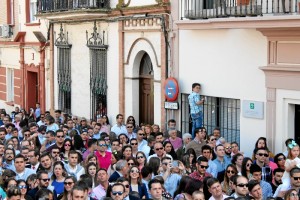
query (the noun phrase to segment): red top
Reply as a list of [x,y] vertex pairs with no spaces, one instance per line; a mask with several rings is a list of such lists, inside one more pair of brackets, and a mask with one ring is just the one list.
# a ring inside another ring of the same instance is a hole
[[105,154],[105,156],[103,156],[98,152],[100,151],[96,151],[95,156],[97,157],[98,163],[100,168],[103,168],[107,170],[111,163],[111,154],[112,156],[111,152],[106,151]]

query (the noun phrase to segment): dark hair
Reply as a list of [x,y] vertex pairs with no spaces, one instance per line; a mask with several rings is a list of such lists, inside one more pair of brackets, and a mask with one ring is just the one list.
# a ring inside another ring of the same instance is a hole
[[166,153],[170,155],[171,155],[174,160],[177,160],[177,155],[171,142],[169,141],[165,141],[163,144],[164,149],[166,145],[169,144],[171,145],[171,151]]
[[[126,124],[131,123],[133,126],[134,129],[136,126],[136,122],[134,117],[132,116],[128,116],[126,122]],[[128,121],[130,120],[131,117],[132,119],[132,121]]]
[[203,145],[201,149],[202,154],[204,150],[210,150],[211,154],[212,153],[212,149],[211,146],[207,145]]
[[179,194],[187,192],[185,190],[185,189],[188,184],[189,180],[190,182],[192,178],[188,176],[183,176],[179,182],[179,184],[176,191],[175,190],[174,197],[178,195]]
[[117,120],[120,116],[123,117],[123,115],[121,114],[117,114],[116,118]]
[[241,153],[238,153],[234,155],[233,156],[231,160],[231,163],[235,165],[238,158],[238,157],[243,156]]
[[288,138],[285,142],[286,147],[288,147],[288,144],[294,140],[292,138]]
[[209,178],[207,181],[207,185],[209,189],[213,184],[218,183],[219,183],[219,180],[216,178]]
[[45,120],[49,121],[49,123],[50,125],[54,123],[55,121],[54,117],[53,117],[50,115],[46,115],[45,118]]
[[109,125],[110,123],[109,124],[109,119],[107,115],[103,115],[102,118],[106,118],[106,124]]
[[80,135],[76,134],[76,136],[75,134],[73,138],[74,140],[74,149],[76,150],[80,150],[80,151],[84,148],[84,144],[82,139]]
[[266,143],[265,144],[264,148],[269,152],[267,145],[267,141],[265,137],[259,137],[256,142],[255,145],[255,149],[259,148],[258,147],[258,143],[261,139],[262,140]]
[[250,180],[248,183],[248,189],[250,193],[251,191],[256,185],[260,185],[260,183],[258,181],[254,180]]
[[253,174],[255,172],[262,172],[262,171],[261,167],[256,164],[252,164],[250,167],[250,173]]
[[284,200],[289,200],[290,198],[291,193],[294,191],[298,194],[298,190],[294,189],[290,189],[287,191],[286,192],[284,196]]
[[277,167],[279,168],[274,169],[273,173],[274,175],[278,172],[284,173],[286,171],[284,169]]
[[197,159],[197,162],[200,166],[201,162],[208,162],[208,159],[207,158],[203,156],[199,156]]
[[151,191],[152,184],[158,183],[162,185],[162,184],[159,180],[155,179],[151,179],[148,184],[149,191],[150,189]]
[[[278,158],[281,156],[285,157],[283,158],[286,159],[286,157],[283,153],[279,153],[275,155],[274,158],[274,163],[276,163],[278,165]],[[280,166],[278,166],[278,167],[279,167]]]
[[149,163],[148,161],[147,166],[149,166],[151,168],[154,175],[158,175],[158,171],[160,166],[161,161],[160,160],[158,157],[152,157],[149,159]]
[[291,178],[295,173],[300,173],[300,168],[296,167],[295,167],[291,169],[290,174]]
[[4,186],[4,190],[7,190],[8,188],[8,183],[13,180],[14,181],[17,183],[17,180],[16,182],[15,177],[9,177],[11,178],[7,178],[4,183],[3,188]]
[[46,132],[46,134],[50,134],[52,137],[56,136],[55,132],[51,130],[50,130]]
[[38,171],[37,174],[37,178],[40,179],[41,179],[41,175],[44,174],[46,174],[48,177],[48,172],[44,170],[40,170],[42,171]]
[[51,177],[52,180],[55,180],[57,178],[54,172],[54,169],[56,165],[60,165],[62,167],[63,173],[62,171],[62,176],[65,177],[67,176],[67,173],[63,163],[61,162],[63,161],[57,161],[55,162],[54,162],[52,166],[53,168],[53,173]]
[[116,184],[112,185],[111,189],[113,192],[113,188],[117,186],[121,186],[123,189],[123,193],[125,190],[125,188],[123,184],[121,183],[114,183]]
[[254,151],[254,155],[256,155],[259,150],[263,150],[268,152],[267,148],[263,147],[261,148],[255,148]]
[[195,150],[191,148],[189,148],[188,150],[187,148],[186,154],[188,154],[190,158],[190,154],[194,155],[194,157],[192,161],[193,162],[189,164],[196,164],[197,158]]
[[14,196],[21,196],[21,193],[19,188],[17,187],[12,187],[14,188],[9,188],[6,193],[8,198],[10,198]]
[[19,154],[15,156],[14,160],[18,159],[16,158],[22,158],[25,162],[25,157],[21,154]]
[[241,174],[246,177],[247,177],[247,172],[246,167],[247,163],[249,160],[253,163],[252,159],[248,157],[244,157],[243,161],[242,162],[241,170]]
[[63,151],[65,154],[65,147],[64,149],[66,142],[69,142],[71,146],[70,145],[70,150],[74,150],[74,147],[71,139],[70,138],[66,138],[63,143]]
[[200,83],[193,83],[192,85],[192,89],[196,88],[194,87],[200,86],[201,87]]
[[145,178],[150,174],[152,173],[152,168],[149,166],[144,166],[141,171],[141,174],[143,178]]

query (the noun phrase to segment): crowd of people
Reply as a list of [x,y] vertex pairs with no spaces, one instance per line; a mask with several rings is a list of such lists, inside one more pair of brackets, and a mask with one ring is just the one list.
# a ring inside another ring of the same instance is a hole
[[195,128],[193,134],[187,133],[182,134],[176,127],[176,122],[173,118],[168,121],[168,129],[162,133],[158,124],[136,124],[134,116],[129,116],[125,119],[121,113],[116,116],[116,124],[110,125],[108,115],[99,116],[95,121],[64,114],[58,109],[53,116],[49,112],[41,113],[38,103],[36,109],[32,109],[29,114],[17,108],[11,115],[2,110],[0,121],[0,170],[1,176],[0,199],[15,200],[40,200],[44,199],[53,200],[61,199],[66,200],[88,199],[93,200],[108,199],[125,200],[144,199],[204,200],[247,199],[259,200],[274,199],[298,200],[300,185],[300,172],[299,145],[292,139],[286,139],[287,151],[275,155],[268,149],[266,137],[259,138],[254,146],[253,155],[246,156],[239,148],[239,143],[234,141],[230,142],[223,138],[220,129],[216,127],[211,134],[207,133],[205,127]]

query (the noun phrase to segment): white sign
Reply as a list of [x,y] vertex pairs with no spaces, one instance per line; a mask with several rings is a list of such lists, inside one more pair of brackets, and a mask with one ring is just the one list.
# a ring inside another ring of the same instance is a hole
[[244,100],[242,104],[243,116],[243,117],[250,118],[263,119],[264,117],[264,102],[253,101],[245,100]]
[[178,102],[165,102],[165,107],[164,105],[165,109],[171,109],[175,110],[179,109],[179,107]]

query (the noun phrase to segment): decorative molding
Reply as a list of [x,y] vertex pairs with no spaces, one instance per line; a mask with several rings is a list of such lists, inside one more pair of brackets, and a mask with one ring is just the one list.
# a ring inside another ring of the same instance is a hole
[[70,48],[72,45],[68,43],[68,33],[67,31],[65,35],[63,28],[62,23],[61,22],[60,29],[60,33],[58,34],[59,36],[55,41],[55,45],[58,46],[66,48]]
[[129,60],[131,56],[132,51],[135,46],[138,42],[143,40],[147,42],[150,46],[155,56],[155,62],[158,67],[161,67],[161,65],[159,65],[157,55],[154,47],[150,41],[148,39],[144,38],[139,38],[135,40],[131,46],[126,60],[124,64],[126,65],[129,64]]
[[86,35],[87,45],[89,48],[98,49],[107,49],[108,47],[108,45],[105,45],[105,31],[102,32],[102,36],[100,32],[97,32],[97,25],[95,20],[94,23],[93,31],[90,38],[88,38],[88,32],[86,29]]
[[160,18],[145,18],[141,19],[131,19],[125,20],[124,26],[126,27],[135,26],[133,27],[140,26],[161,26],[161,22],[162,23]]
[[268,102],[276,102],[276,89],[274,88],[267,88],[266,94],[266,98]]

